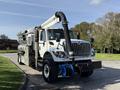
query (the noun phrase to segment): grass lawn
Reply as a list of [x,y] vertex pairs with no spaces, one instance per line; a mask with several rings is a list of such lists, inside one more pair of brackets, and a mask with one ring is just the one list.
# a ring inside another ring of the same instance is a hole
[[17,50],[0,50],[0,53],[17,53]]
[[0,56],[0,90],[18,90],[18,88],[19,88],[21,84],[23,79],[22,80],[23,76],[23,75],[21,71],[12,63],[11,63],[9,59],[5,58]]
[[101,60],[120,60],[120,54],[107,54],[101,53],[97,53],[95,57],[96,59]]

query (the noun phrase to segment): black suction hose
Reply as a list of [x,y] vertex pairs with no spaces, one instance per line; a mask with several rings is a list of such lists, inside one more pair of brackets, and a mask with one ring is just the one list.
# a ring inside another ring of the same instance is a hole
[[68,26],[68,22],[64,13],[60,11],[58,12],[56,12],[55,15],[57,17],[61,20],[64,30],[64,35],[66,43],[67,52],[70,57],[70,60],[71,58],[74,63],[73,51],[72,50],[70,37],[69,32]]

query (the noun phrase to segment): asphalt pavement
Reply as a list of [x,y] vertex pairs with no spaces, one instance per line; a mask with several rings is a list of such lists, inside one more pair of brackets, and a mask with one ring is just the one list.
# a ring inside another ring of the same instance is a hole
[[42,72],[36,70],[28,66],[24,65],[19,65],[17,61],[17,55],[16,53],[13,53],[9,54],[0,54],[0,55],[10,58],[10,60],[20,68],[27,76],[26,82],[26,86],[23,88],[26,88],[26,90],[120,90],[120,60],[112,61],[102,61],[102,66],[104,66],[100,69],[95,70],[93,74],[94,75],[92,75],[88,78],[82,78],[76,75],[75,77],[71,78],[65,78],[61,79],[55,83],[51,84],[48,83],[44,81],[43,77],[42,76]]

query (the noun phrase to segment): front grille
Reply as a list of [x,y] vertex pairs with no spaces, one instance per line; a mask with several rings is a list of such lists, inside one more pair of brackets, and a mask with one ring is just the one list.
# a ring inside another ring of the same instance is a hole
[[91,47],[89,43],[73,43],[71,44],[74,55],[75,56],[89,56],[91,51]]

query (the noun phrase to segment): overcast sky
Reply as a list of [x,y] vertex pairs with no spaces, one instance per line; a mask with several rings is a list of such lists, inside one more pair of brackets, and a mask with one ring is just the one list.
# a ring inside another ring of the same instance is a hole
[[63,11],[66,15],[68,19],[69,23],[69,26],[72,27],[77,24],[84,21],[90,22],[94,22],[97,18],[101,17],[106,13],[111,11],[116,12],[120,12],[120,0],[0,0],[0,34],[4,34],[8,35],[8,37],[13,39],[17,39],[17,38],[16,34],[21,31],[23,31],[28,28],[35,27],[33,26],[39,25],[54,14],[57,11]]

